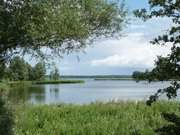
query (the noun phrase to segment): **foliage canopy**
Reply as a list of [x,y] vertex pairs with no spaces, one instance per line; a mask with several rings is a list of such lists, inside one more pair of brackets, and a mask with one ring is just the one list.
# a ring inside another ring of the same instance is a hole
[[50,54],[57,54],[61,55],[64,53],[69,53],[73,51],[78,51],[86,46],[88,41],[90,41],[100,36],[111,36],[116,33],[117,33],[122,29],[122,25],[125,19],[127,12],[124,6],[124,3],[120,4],[119,5],[117,1],[95,0],[35,0],[0,0],[0,60],[3,61],[8,59],[12,56],[16,54],[21,52],[34,54],[36,56],[45,56],[41,48],[45,48],[53,52]]

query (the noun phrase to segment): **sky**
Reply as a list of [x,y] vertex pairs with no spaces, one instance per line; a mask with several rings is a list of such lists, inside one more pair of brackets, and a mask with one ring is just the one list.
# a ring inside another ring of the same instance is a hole
[[[139,19],[133,17],[130,23],[122,32],[123,36],[118,39],[108,39],[98,40],[95,42],[85,50],[85,53],[71,54],[66,56],[62,59],[58,58],[54,58],[57,67],[59,68],[61,75],[130,75],[134,71],[143,71],[147,69],[152,69],[154,65],[154,61],[159,55],[163,55],[163,56],[167,55],[170,51],[170,47],[165,46],[165,47],[150,44],[149,42],[155,37],[165,32],[171,25],[171,21],[167,18],[154,18],[147,22],[143,22]],[[125,0],[127,7],[130,11],[130,12],[135,9],[144,8],[148,7],[148,0]],[[78,61],[77,55],[80,59]],[[131,12],[129,16],[132,16]]]

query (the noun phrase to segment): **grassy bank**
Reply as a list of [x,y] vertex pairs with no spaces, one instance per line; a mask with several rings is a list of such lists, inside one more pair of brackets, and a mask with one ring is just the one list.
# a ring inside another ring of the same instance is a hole
[[0,89],[3,88],[4,89],[9,86],[26,85],[27,87],[27,85],[38,84],[63,84],[78,83],[85,83],[85,81],[83,80],[69,80],[63,79],[65,80],[49,80],[35,81],[14,81],[0,82]]
[[8,85],[13,87],[16,86],[23,85],[28,86],[32,85],[32,81],[10,81],[6,83],[8,84]]
[[31,83],[36,84],[68,84],[79,83],[83,83],[86,81],[80,80],[49,80],[47,81],[34,81]]
[[154,130],[163,125],[168,123],[161,117],[161,112],[174,112],[180,116],[180,103],[161,102],[155,104],[151,107],[146,106],[144,103],[137,103],[139,104],[131,103],[126,103],[120,102],[122,103],[109,103],[105,104],[97,103],[89,105],[82,105],[84,106],[76,105],[58,105],[60,106],[53,105],[49,106],[45,105],[41,106],[32,106],[16,107],[16,120],[15,135],[75,135],[155,135]]

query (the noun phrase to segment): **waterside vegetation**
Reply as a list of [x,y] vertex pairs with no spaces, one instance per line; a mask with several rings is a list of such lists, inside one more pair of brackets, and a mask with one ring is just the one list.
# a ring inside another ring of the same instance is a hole
[[33,81],[32,84],[70,84],[81,83],[85,83],[85,81],[83,80],[49,80],[45,81]]
[[102,103],[95,103],[88,105],[67,105],[63,104],[59,105],[29,105],[21,106],[17,107],[15,113],[16,118],[15,129],[15,135],[33,134],[36,135],[70,135],[68,134],[75,135],[118,135],[155,135],[155,130],[159,128],[163,125],[168,125],[169,123],[162,118],[162,113],[170,112],[180,116],[180,102],[170,102],[160,101],[162,102],[155,103],[150,107],[145,105],[145,103],[141,102],[137,103],[129,102],[122,102],[114,103],[116,102]]

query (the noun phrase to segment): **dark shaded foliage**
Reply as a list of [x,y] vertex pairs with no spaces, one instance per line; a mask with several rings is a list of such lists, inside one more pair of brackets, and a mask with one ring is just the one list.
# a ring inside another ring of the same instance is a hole
[[10,113],[10,109],[9,111],[5,105],[5,103],[2,99],[0,94],[0,135],[13,135],[13,133],[12,128],[14,123],[13,121],[13,117],[11,111]]
[[151,81],[151,77],[150,74],[151,74],[147,69],[145,72],[135,71],[134,72],[133,71],[132,78],[138,82],[142,80],[146,80]]
[[4,71],[5,67],[5,63],[0,63],[0,79],[2,79],[3,78],[5,74],[5,69]]
[[171,123],[155,130],[155,132],[159,134],[160,135],[179,135],[180,133],[180,117],[173,113],[162,113],[162,115],[166,121],[167,121]]

